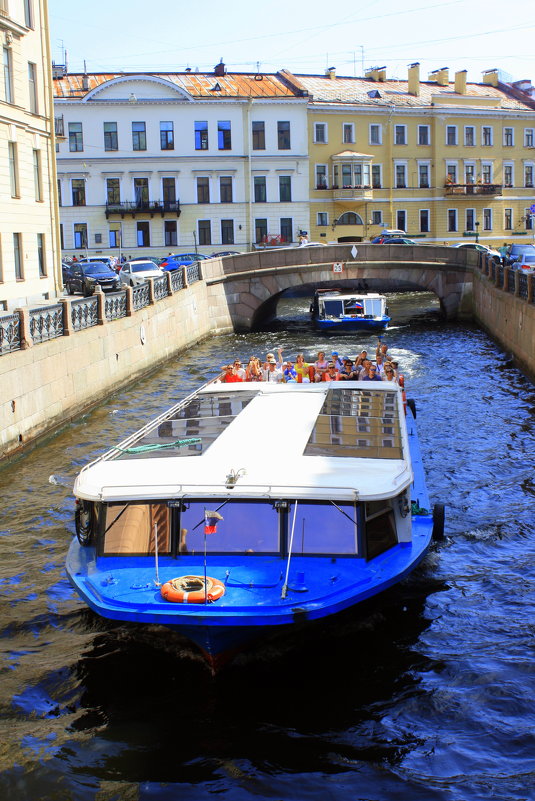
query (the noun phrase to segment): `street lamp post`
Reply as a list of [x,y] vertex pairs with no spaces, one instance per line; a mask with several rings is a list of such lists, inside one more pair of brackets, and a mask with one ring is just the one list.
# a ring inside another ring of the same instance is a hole
[[479,225],[480,225],[479,221],[476,221],[475,224],[476,231],[475,236],[475,240],[476,244],[478,243],[479,239]]

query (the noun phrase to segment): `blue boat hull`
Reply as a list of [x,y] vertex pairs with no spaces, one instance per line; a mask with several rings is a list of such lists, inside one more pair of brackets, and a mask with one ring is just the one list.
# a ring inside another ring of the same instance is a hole
[[336,319],[325,319],[314,317],[314,323],[316,328],[325,332],[354,331],[382,331],[386,329],[391,319],[390,317],[385,317],[378,319],[352,318],[352,317]]

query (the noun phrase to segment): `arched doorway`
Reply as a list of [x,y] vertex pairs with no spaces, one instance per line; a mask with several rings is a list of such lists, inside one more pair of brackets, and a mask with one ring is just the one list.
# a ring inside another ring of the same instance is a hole
[[[336,221],[336,227],[341,226],[358,226],[363,227],[364,225],[363,221],[360,215],[352,211],[347,211],[340,215]],[[340,243],[347,242],[360,242],[364,239],[363,231],[359,231],[352,234],[348,233],[337,237],[337,241]]]

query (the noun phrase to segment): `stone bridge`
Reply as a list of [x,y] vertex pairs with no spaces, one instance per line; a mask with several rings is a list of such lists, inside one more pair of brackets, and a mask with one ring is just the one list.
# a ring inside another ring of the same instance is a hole
[[203,277],[207,284],[210,308],[215,330],[228,330],[230,322],[234,331],[249,331],[271,306],[276,304],[278,297],[284,290],[309,287],[311,296],[316,288],[331,285],[343,288],[385,292],[405,290],[425,290],[434,292],[440,301],[441,309],[446,319],[471,319],[473,312],[473,269],[477,266],[479,253],[467,249],[430,245],[376,245],[357,243],[322,246],[285,248],[258,251],[202,262]]

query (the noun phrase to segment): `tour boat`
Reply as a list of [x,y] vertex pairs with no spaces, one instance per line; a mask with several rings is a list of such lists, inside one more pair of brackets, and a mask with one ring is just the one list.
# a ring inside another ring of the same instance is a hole
[[366,293],[356,292],[344,295],[340,290],[317,289],[311,307],[311,312],[316,328],[326,332],[351,331],[382,331],[386,329],[391,319],[388,315],[385,296],[375,293]]
[[336,381],[317,383],[208,383],[80,471],[74,485],[76,533],[67,556],[67,575],[78,594],[92,610],[109,619],[169,626],[196,644],[212,667],[218,665],[232,653],[274,633],[278,635],[349,608],[399,582],[414,569],[443,528],[443,508],[438,506],[431,512],[417,436],[413,401],[405,401],[402,388],[385,382]]

